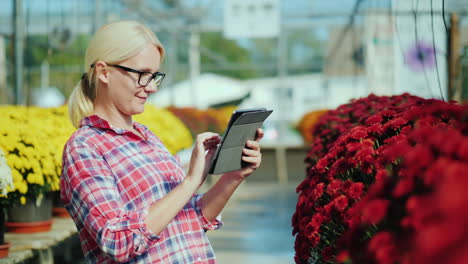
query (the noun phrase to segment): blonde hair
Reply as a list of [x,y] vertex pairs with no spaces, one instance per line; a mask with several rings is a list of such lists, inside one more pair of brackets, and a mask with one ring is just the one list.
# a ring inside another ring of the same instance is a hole
[[164,55],[164,49],[154,32],[145,26],[135,21],[118,21],[106,25],[100,28],[95,34],[91,40],[86,51],[84,73],[80,81],[71,93],[68,103],[70,120],[77,129],[81,119],[92,114],[94,107],[93,103],[98,90],[97,79],[93,65],[96,61],[101,60],[107,63],[117,63],[130,58],[136,55],[148,44],[154,44],[160,52],[162,62]]

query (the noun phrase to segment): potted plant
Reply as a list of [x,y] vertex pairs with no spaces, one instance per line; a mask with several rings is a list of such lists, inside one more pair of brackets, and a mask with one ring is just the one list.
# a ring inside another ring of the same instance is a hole
[[10,243],[5,242],[4,237],[5,227],[4,229],[5,217],[5,209],[9,206],[7,193],[9,189],[13,189],[14,188],[13,184],[12,175],[11,171],[7,164],[3,151],[0,148],[0,258],[7,257],[9,251]]
[[1,106],[0,111],[0,148],[4,151],[7,163],[11,170],[15,188],[8,191],[8,201],[10,206],[7,210],[7,220],[5,224],[7,231],[28,233],[46,231],[51,228],[52,220],[52,196],[50,192],[59,190],[59,179],[61,168],[61,152],[66,139],[64,126],[67,122],[66,118],[66,110],[59,108],[47,108],[15,106]]
[[[331,110],[321,117],[313,132],[314,136],[311,150],[306,157],[308,177],[296,188],[299,193],[297,207],[292,219],[295,236],[296,263],[420,263],[409,260],[393,260],[406,255],[407,251],[394,253],[398,246],[407,246],[405,239],[410,229],[403,229],[404,225],[408,225],[407,212],[413,213],[413,205],[407,203],[407,195],[415,189],[428,195],[433,181],[417,181],[413,178],[427,176],[422,169],[435,164],[444,164],[437,173],[432,173],[433,177],[439,179],[450,169],[450,174],[455,175],[454,179],[462,180],[466,165],[466,151],[460,151],[467,142],[460,140],[460,131],[466,131],[468,107],[432,99],[418,98],[405,94],[400,96],[384,97],[369,96]],[[455,152],[456,161],[454,166],[445,161],[450,157],[435,158],[446,152]],[[420,208],[435,208],[435,203],[425,203]],[[392,234],[381,232],[396,229],[403,232]],[[425,227],[416,231],[434,234]],[[434,132],[436,128],[442,129],[441,135]],[[428,150],[430,144],[433,144],[434,153]],[[436,251],[426,249],[427,256]],[[438,139],[437,144],[431,143],[430,139]],[[459,263],[463,262],[449,262],[446,258],[442,263]],[[460,231],[459,235],[464,238],[465,233]],[[457,219],[464,223],[461,216]],[[399,243],[394,243],[397,236]],[[449,133],[449,129],[455,130]],[[417,248],[421,245],[413,245]]]

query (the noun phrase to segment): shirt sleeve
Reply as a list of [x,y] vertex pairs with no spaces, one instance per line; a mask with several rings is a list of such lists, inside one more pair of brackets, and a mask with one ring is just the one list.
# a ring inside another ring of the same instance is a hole
[[204,194],[194,194],[190,202],[197,214],[199,220],[204,230],[216,230],[222,227],[223,223],[222,223],[220,215],[214,220],[210,222],[203,214],[202,209],[201,211],[200,201]]
[[147,214],[147,210],[137,211],[125,210],[119,194],[115,180],[111,171],[103,157],[97,153],[97,149],[81,143],[72,142],[65,149],[63,163],[62,185],[64,189],[64,197],[69,203],[65,205],[75,221],[90,234],[102,251],[115,261],[120,262],[125,262],[134,257],[143,253],[160,238],[147,229],[144,220]]

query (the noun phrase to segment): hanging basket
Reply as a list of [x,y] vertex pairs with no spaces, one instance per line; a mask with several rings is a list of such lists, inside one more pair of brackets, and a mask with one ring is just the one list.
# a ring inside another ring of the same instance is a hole
[[52,217],[52,194],[46,194],[43,198],[39,200],[33,199],[28,199],[26,205],[15,206],[7,210],[7,218],[8,220],[5,224],[6,229],[8,232],[19,233],[28,233],[45,232],[50,230],[53,222]]

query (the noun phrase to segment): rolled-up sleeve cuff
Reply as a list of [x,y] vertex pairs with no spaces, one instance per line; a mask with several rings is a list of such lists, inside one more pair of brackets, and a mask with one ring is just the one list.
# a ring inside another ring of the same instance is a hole
[[208,221],[208,220],[203,214],[202,209],[201,211],[200,201],[203,196],[203,194],[197,194],[193,196],[191,201],[194,208],[196,212],[203,229],[206,230],[216,230],[222,227],[223,223],[220,216],[216,217],[217,218],[212,221]]
[[134,252],[139,255],[144,252],[153,244],[160,239],[160,236],[155,234],[146,227],[144,220],[147,216],[148,212],[146,209],[140,212],[131,212],[126,216],[122,218],[115,218],[108,221],[108,229],[110,232],[129,231],[133,233],[134,248]]

